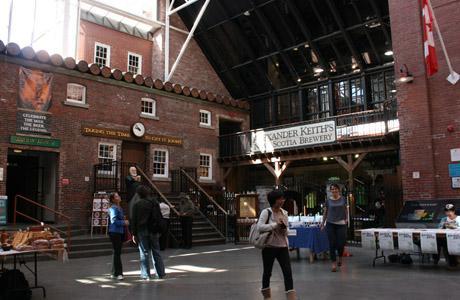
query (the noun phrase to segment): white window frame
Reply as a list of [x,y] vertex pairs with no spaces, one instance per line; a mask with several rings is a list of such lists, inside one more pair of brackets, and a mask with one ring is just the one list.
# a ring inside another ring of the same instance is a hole
[[[200,109],[199,119],[200,121],[200,126],[209,127],[213,126],[212,125],[212,114],[211,112],[206,110],[202,110]],[[208,122],[206,123],[202,122],[201,119],[201,114],[206,114],[208,117]]]
[[[98,163],[100,159],[108,159],[104,157],[100,157],[100,149],[101,145],[112,146],[113,146],[114,152],[113,150],[113,155],[114,157],[112,159],[113,162],[117,161],[117,145],[113,143],[105,142],[99,142],[98,145],[97,151],[98,159]],[[112,170],[98,170],[98,174],[110,175],[114,175],[116,170],[116,165],[113,165]]]
[[[69,102],[79,104],[86,104],[86,87],[83,85],[75,83],[69,83],[67,84],[66,97],[66,101]],[[82,95],[82,99],[81,101],[69,98],[68,97],[68,92],[69,86],[80,87],[83,89]]]
[[212,171],[213,167],[213,163],[212,158],[213,160],[213,155],[208,153],[200,153],[199,166],[200,169],[201,167],[201,156],[208,156],[209,158],[209,170],[207,178],[200,175],[199,179],[202,180],[208,181],[213,179],[213,173]]
[[[152,117],[156,117],[156,100],[151,98],[144,97],[142,98],[141,99],[141,116]],[[143,101],[152,103],[152,113],[144,112],[142,110],[143,107],[142,102],[145,102]]]
[[110,45],[107,45],[99,42],[95,42],[94,51],[93,59],[94,57],[94,63],[96,63],[96,60],[97,46],[103,47],[107,48],[107,55],[106,62],[105,66],[110,67],[110,59],[111,49]]
[[153,178],[169,178],[169,152],[167,149],[161,148],[154,148],[153,151],[153,155],[152,159],[153,163],[154,164],[155,164],[155,151],[159,151],[164,152],[166,153],[165,158],[165,174],[156,174],[154,173],[155,171],[154,165],[153,165],[152,166],[153,174]]
[[139,74],[142,75],[142,55],[133,52],[129,52],[128,50],[127,63],[127,71],[131,71],[129,70],[130,66],[130,56],[134,56],[138,58],[139,59],[138,72],[136,73],[132,73],[135,75]]

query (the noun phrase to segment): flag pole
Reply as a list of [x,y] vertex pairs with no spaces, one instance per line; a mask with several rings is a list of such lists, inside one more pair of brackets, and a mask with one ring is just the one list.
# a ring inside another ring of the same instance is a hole
[[451,84],[455,85],[460,78],[460,75],[454,71],[453,67],[452,67],[450,59],[448,55],[442,35],[438,25],[437,19],[434,12],[431,2],[431,0],[427,0],[427,2],[431,11],[435,28],[439,38],[441,45],[450,73],[450,74],[447,78],[447,79]]

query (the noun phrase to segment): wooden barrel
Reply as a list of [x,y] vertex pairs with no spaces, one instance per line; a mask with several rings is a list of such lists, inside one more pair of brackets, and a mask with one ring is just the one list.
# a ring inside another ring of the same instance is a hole
[[50,61],[50,56],[48,52],[44,50],[41,50],[36,53],[36,58],[39,62],[44,63],[49,63]]
[[29,46],[22,48],[21,51],[21,55],[26,59],[31,60],[35,58],[35,52],[33,48]]

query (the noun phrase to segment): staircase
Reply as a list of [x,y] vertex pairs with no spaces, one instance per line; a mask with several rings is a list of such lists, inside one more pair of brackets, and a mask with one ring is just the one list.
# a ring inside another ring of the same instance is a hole
[[[193,217],[192,238],[192,242],[193,246],[209,245],[224,244],[226,240],[212,225],[210,222],[201,212],[197,211]],[[166,195],[170,203],[176,207],[179,207],[180,201],[179,197],[176,195]]]

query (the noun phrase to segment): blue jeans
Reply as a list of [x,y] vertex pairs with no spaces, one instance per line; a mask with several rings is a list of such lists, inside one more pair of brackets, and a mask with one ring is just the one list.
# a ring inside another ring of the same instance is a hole
[[139,233],[138,237],[139,241],[138,244],[140,255],[141,277],[145,278],[150,277],[150,257],[158,276],[161,278],[165,276],[165,269],[163,261],[160,255],[159,234]]

